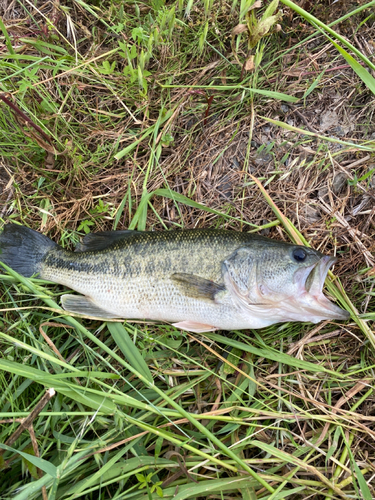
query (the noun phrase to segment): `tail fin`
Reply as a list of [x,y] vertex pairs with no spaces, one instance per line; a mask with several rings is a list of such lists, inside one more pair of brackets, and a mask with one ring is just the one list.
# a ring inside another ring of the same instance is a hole
[[45,255],[49,250],[58,245],[47,237],[27,227],[14,224],[6,224],[0,236],[0,262],[4,263],[20,274],[26,277],[30,277],[39,272],[40,264]]

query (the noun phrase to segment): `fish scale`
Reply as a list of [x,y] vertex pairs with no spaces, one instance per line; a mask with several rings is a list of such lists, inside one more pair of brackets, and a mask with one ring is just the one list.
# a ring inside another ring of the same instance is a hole
[[[203,301],[184,295],[170,277],[176,272],[193,273],[213,281],[221,278],[221,265],[226,256],[234,251],[240,244],[249,240],[244,233],[231,233],[235,237],[229,238],[227,232],[215,233],[207,230],[190,232],[186,231],[177,234],[173,241],[166,237],[170,233],[140,233],[109,246],[105,251],[68,252],[56,247],[47,254],[40,267],[40,275],[45,279],[65,285],[89,297],[104,310],[111,312],[117,317],[124,317],[129,319],[140,318],[176,322],[186,318],[209,324],[216,320],[228,322],[236,326],[232,319],[233,311],[227,304],[217,304],[211,301]],[[202,263],[201,254],[206,251],[211,252],[213,257]],[[219,237],[224,235],[224,245]],[[95,271],[92,270],[95,261]]]
[[42,278],[67,286],[83,295],[62,295],[62,306],[71,312],[104,319],[119,318],[154,320],[170,322],[181,328],[198,332],[222,329],[258,328],[282,321],[308,321],[317,322],[323,319],[346,319],[348,314],[332,303],[322,293],[323,282],[330,266],[336,260],[312,249],[241,232],[203,229],[154,232],[120,231],[89,234],[75,252],[66,251],[45,236],[23,226],[8,224],[0,236],[0,259],[17,271],[26,276],[37,274]]

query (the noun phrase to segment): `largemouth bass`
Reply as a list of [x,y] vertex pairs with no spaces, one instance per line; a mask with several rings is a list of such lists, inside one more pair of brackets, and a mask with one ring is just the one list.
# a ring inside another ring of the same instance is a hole
[[75,252],[65,250],[45,236],[24,226],[7,224],[0,236],[0,260],[27,278],[34,275],[66,286],[84,295],[63,295],[61,300],[64,310],[92,317],[107,319],[116,318],[154,320],[168,322],[179,328],[195,332],[255,328],[261,328],[275,323],[290,321],[317,322],[328,319],[346,320],[350,314],[328,300],[323,294],[322,289],[327,272],[336,259],[309,248],[273,240],[252,234],[223,230],[209,230],[203,229],[156,232],[121,231],[88,234]]

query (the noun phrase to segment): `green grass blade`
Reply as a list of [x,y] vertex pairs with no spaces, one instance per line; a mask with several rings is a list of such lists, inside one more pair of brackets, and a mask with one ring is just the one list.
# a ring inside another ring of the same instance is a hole
[[342,428],[343,427],[339,427],[344,443],[352,465],[354,469],[360,489],[362,495],[364,500],[373,500],[373,497],[365,479],[362,473],[357,464],[352,452],[351,445],[352,447],[352,442],[350,439],[348,443],[348,441]]
[[6,451],[10,451],[16,453],[20,455],[25,459],[30,462],[37,467],[47,474],[54,478],[58,477],[57,476],[57,467],[48,461],[41,458],[15,449],[9,446],[0,443],[0,448]]
[[259,500],[281,500],[288,497],[293,495],[293,496],[298,494],[299,493],[306,489],[303,485],[302,487],[298,487],[291,489],[284,489],[281,491],[275,494],[265,496],[260,498]]
[[344,49],[333,40],[331,38],[327,37],[340,53],[358,76],[368,88],[372,92],[375,94],[375,80],[373,76],[368,72],[366,68],[365,68]]
[[[0,359],[0,368],[4,371],[32,380],[34,380],[48,388],[54,388],[57,392],[61,392],[74,400],[86,405],[94,409],[109,413],[113,413],[116,409],[114,401],[118,404],[124,405],[144,410],[150,409],[148,405],[122,393],[118,394],[110,394],[93,389],[89,387],[80,386],[71,382],[66,381],[62,378],[58,379],[54,376],[41,370],[22,364],[10,360]],[[71,376],[75,377],[77,372],[73,372]],[[78,376],[81,372],[78,371]]]
[[140,373],[151,383],[153,383],[153,379],[150,371],[144,359],[137,348],[134,344],[130,337],[128,333],[122,324],[118,323],[112,323],[108,322],[107,326],[113,338],[123,354],[136,371]]
[[342,374],[329,370],[322,366],[296,358],[287,354],[269,349],[262,349],[248,345],[238,341],[210,332],[205,334],[205,336],[220,343],[234,347],[243,351],[249,352],[259,357],[269,359],[276,362],[282,363],[295,368],[316,373],[325,373],[333,375],[336,377],[343,378]]
[[[114,157],[117,160],[119,160],[133,151],[137,146],[140,143],[154,132],[156,125],[152,125],[144,132],[140,138],[136,139],[128,146],[116,154]],[[167,121],[172,115],[174,111],[174,109],[172,109],[167,111],[158,124],[159,126]]]
[[[235,492],[240,488],[247,487],[253,487],[257,484],[253,480],[249,480],[249,478],[239,476],[222,479],[205,481],[205,480],[199,482],[198,484],[194,483],[179,486],[177,492],[175,486],[163,490],[164,497],[168,499],[179,500],[183,500],[191,498],[208,498],[212,495],[215,494]],[[149,500],[148,495],[142,495],[136,499],[139,500]],[[160,498],[155,492],[151,498],[155,500]]]
[[372,145],[358,144],[352,142],[346,141],[340,139],[322,135],[299,127],[296,127],[285,122],[262,116],[260,118],[268,122],[278,126],[286,130],[292,131],[303,135],[308,136],[315,137],[321,140],[333,143],[338,144],[363,151],[369,151],[373,152],[374,148]]
[[[182,203],[186,205],[196,209],[205,211],[212,214],[227,218],[228,219],[237,221],[238,218],[228,215],[199,203],[194,201],[187,197],[181,194],[170,189],[160,188],[151,193],[146,193],[142,196],[142,200],[139,204],[136,212],[128,229],[135,229],[139,223],[146,209],[148,204],[153,196],[159,196],[171,199],[178,203]],[[255,228],[259,227],[246,221],[243,221],[243,223],[249,226]],[[142,230],[145,228],[141,227],[140,230]]]
[[14,55],[15,53],[8,32],[4,23],[1,17],[0,18],[0,29],[2,32],[5,39],[5,43],[10,55]]
[[75,485],[73,489],[72,494],[67,500],[72,500],[80,495],[83,491],[91,486],[100,480],[104,474],[111,470],[123,456],[134,444],[132,442],[123,447],[109,459],[107,463],[106,463],[95,473],[81,482],[79,486]]
[[[104,470],[100,469],[101,474],[90,477],[91,492],[95,487],[100,485],[104,487],[117,481],[117,477],[126,475],[130,476],[142,467],[155,466],[155,458],[151,456],[138,456],[121,461],[114,464]],[[85,495],[89,492],[84,490],[88,487],[87,479],[83,479],[73,485],[65,492],[65,496],[72,495],[72,497],[77,494],[78,491]],[[158,460],[158,466],[175,466],[176,464],[171,460],[160,458]],[[124,448],[128,451],[128,446]]]
[[353,457],[353,462],[352,460],[353,465],[357,478],[360,489],[360,491],[362,495],[364,500],[373,500],[373,496],[363,475],[356,462]]
[[302,17],[312,24],[317,26],[329,34],[336,39],[354,53],[359,58],[369,67],[375,71],[375,65],[364,55],[345,38],[333,30],[314,16],[290,0],[281,0],[282,3],[290,8],[296,12]]
[[221,86],[219,85],[193,85],[189,86],[181,85],[161,85],[162,88],[183,88],[215,90],[227,91],[230,90],[235,90],[239,91],[242,90],[256,94],[262,95],[269,98],[293,103],[298,102],[300,99],[290,95],[278,92],[248,87],[241,85],[234,86],[228,85]]
[[250,443],[251,444],[271,455],[276,457],[290,464],[291,463],[297,466],[307,470],[318,476],[321,481],[330,488],[341,498],[347,498],[345,494],[330,481],[317,469],[295,456],[285,452],[271,445],[255,440]]

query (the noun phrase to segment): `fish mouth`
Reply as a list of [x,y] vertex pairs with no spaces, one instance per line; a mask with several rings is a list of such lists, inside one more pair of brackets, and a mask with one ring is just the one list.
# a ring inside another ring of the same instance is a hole
[[308,315],[312,314],[310,321],[315,322],[328,319],[347,320],[350,316],[349,312],[342,309],[330,301],[323,293],[323,288],[325,280],[329,270],[337,260],[335,257],[323,256],[316,264],[306,269],[306,279],[304,285],[304,292],[302,292],[302,306]]

